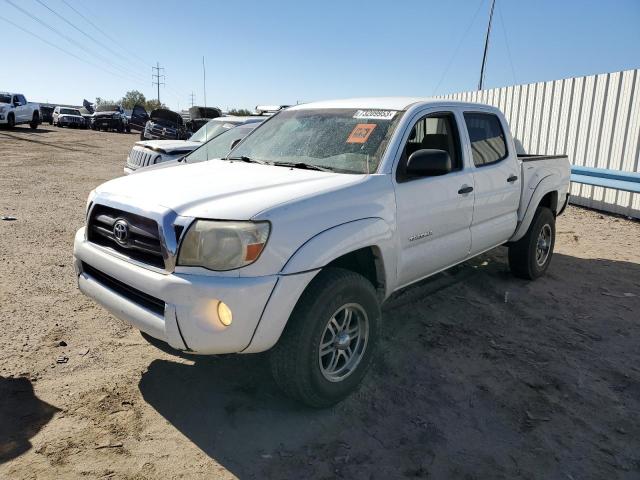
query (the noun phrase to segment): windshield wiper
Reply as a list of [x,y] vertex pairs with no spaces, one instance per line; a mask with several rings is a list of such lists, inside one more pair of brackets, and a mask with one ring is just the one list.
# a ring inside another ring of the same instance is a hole
[[302,162],[274,162],[273,165],[278,166],[282,166],[301,169],[313,170],[329,172],[335,171],[331,167],[327,167],[310,164]]
[[230,160],[234,161],[235,160],[250,163],[266,164],[266,162],[248,157],[246,156],[239,156],[237,157],[226,157],[225,160]]

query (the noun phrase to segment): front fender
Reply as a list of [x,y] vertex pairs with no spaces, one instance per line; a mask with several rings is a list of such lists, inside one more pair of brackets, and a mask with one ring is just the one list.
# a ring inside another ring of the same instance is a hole
[[385,297],[391,292],[395,283],[395,258],[391,247],[392,231],[389,225],[381,218],[364,218],[339,225],[318,233],[298,248],[282,268],[276,285],[269,299],[249,345],[242,353],[254,353],[267,350],[276,344],[297,302],[309,283],[324,266],[343,255],[365,247],[375,247],[379,256],[379,265],[385,278]]
[[321,232],[304,243],[291,257],[285,264],[280,273],[285,274],[293,274],[322,268],[334,260],[346,254],[365,247],[376,247],[384,276],[384,284],[387,290],[390,285],[395,283],[395,259],[392,246],[392,230],[388,223],[381,218],[371,217],[344,223]]

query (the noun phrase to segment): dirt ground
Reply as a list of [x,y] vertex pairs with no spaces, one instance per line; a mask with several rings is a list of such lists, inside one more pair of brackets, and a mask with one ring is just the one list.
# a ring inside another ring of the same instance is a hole
[[150,345],[140,334],[79,293],[72,267],[72,238],[82,224],[87,193],[99,183],[119,175],[135,135],[66,130],[45,126],[34,132],[26,128],[0,131],[0,214],[18,218],[0,223],[0,479],[117,478],[451,478],[638,479],[640,470],[640,223],[573,207],[559,219],[556,252],[547,276],[535,282],[520,281],[508,273],[505,250],[501,248],[394,296],[384,305],[384,334],[379,356],[359,393],[332,409],[314,412],[285,399],[273,384],[262,356],[185,357]]

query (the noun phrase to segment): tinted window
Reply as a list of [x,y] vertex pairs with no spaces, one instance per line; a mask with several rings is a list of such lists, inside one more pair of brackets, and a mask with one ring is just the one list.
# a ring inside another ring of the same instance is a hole
[[499,120],[497,116],[491,114],[475,113],[465,113],[464,116],[471,143],[474,163],[477,166],[482,166],[500,161],[507,157],[507,151],[505,135]]
[[25,97],[22,95],[17,95],[17,99],[20,103],[20,105],[26,105],[27,102],[26,101]]

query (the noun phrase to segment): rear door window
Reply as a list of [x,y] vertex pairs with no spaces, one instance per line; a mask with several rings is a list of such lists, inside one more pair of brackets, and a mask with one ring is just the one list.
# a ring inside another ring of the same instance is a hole
[[492,164],[501,161],[507,157],[507,151],[506,138],[499,119],[496,115],[481,113],[469,113],[464,114],[465,121],[470,139],[472,150],[473,160],[476,167],[480,167]]

